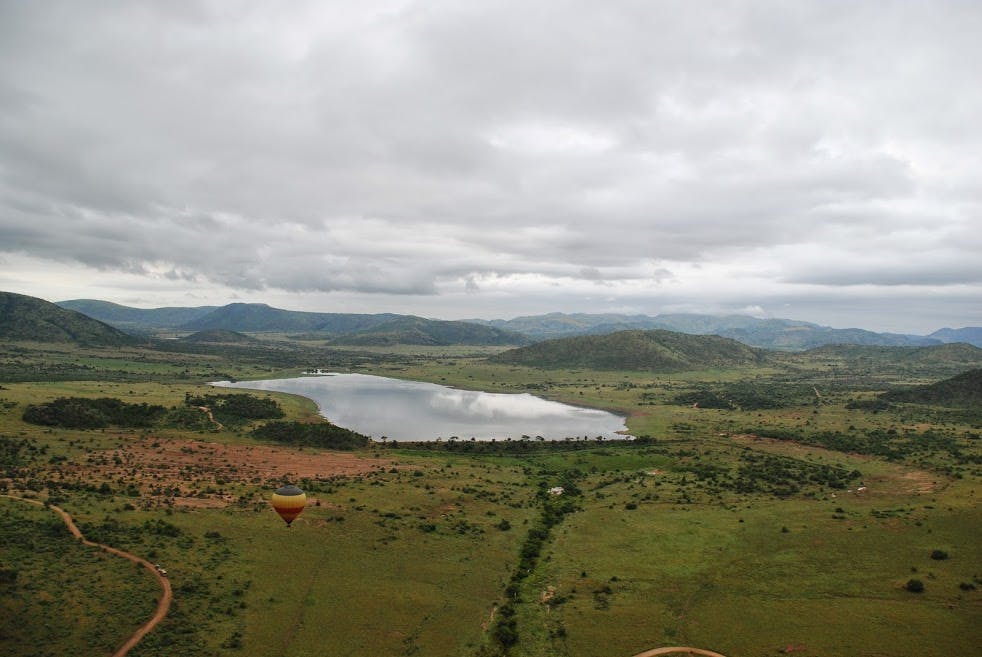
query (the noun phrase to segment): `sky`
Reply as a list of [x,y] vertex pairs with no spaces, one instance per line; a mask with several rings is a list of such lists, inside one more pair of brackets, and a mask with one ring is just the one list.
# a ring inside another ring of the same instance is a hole
[[922,334],[944,327],[981,326],[982,316],[982,4],[971,0],[738,2],[441,0],[377,2],[78,2],[0,0],[0,289],[55,301],[90,297],[138,307],[219,305],[241,301],[319,312],[395,312],[447,319],[503,318],[551,312],[735,313],[806,320],[830,326]]

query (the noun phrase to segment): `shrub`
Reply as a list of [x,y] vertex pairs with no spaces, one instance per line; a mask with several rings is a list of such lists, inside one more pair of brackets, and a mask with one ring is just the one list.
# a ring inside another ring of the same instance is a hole
[[932,551],[930,557],[934,560],[945,560],[949,557],[948,553],[940,549],[936,549]]
[[922,581],[918,579],[909,579],[905,586],[906,590],[913,593],[920,593],[924,591],[924,585]]

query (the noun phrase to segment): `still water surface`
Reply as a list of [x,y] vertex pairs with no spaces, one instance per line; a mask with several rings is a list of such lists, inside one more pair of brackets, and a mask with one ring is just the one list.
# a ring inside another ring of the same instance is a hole
[[562,440],[568,437],[581,437],[613,439],[626,437],[616,432],[627,430],[623,418],[604,411],[576,407],[546,400],[527,394],[507,394],[460,390],[434,384],[360,374],[334,374],[286,379],[214,383],[223,387],[272,391],[301,395],[316,401],[322,415],[335,424],[379,439],[384,436],[391,440],[430,440],[451,438],[487,440],[541,436],[548,440]]

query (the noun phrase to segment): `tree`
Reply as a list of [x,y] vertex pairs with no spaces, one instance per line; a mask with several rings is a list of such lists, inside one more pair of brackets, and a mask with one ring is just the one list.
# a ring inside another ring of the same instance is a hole
[[918,579],[911,579],[906,583],[905,588],[906,590],[913,593],[920,593],[924,591],[924,585],[922,581]]

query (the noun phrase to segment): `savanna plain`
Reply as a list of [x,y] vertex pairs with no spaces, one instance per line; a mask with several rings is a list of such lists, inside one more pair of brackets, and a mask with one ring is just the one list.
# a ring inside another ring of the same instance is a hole
[[[979,654],[982,643],[982,486],[982,408],[971,400],[980,382],[957,378],[982,366],[976,354],[951,345],[926,354],[922,350],[841,348],[772,354],[753,366],[674,372],[529,367],[488,360],[497,348],[338,349],[268,337],[256,344],[95,348],[22,342],[0,343],[0,550],[0,652],[7,656],[110,655],[152,615],[162,590],[148,569],[77,541],[52,510],[15,497],[56,505],[70,513],[87,539],[133,553],[165,569],[175,595],[166,618],[129,653],[134,656],[417,655],[628,657],[661,646],[694,646],[734,657],[773,655],[911,657]],[[573,439],[551,443],[520,435],[491,443],[458,439],[413,443],[371,440],[328,426],[311,401],[282,394],[217,390],[208,381],[296,376],[309,367],[383,375],[495,392],[521,392],[624,414],[632,440]],[[270,494],[285,482],[305,489],[309,505],[289,529],[269,505]],[[883,395],[954,382],[950,398]]]

